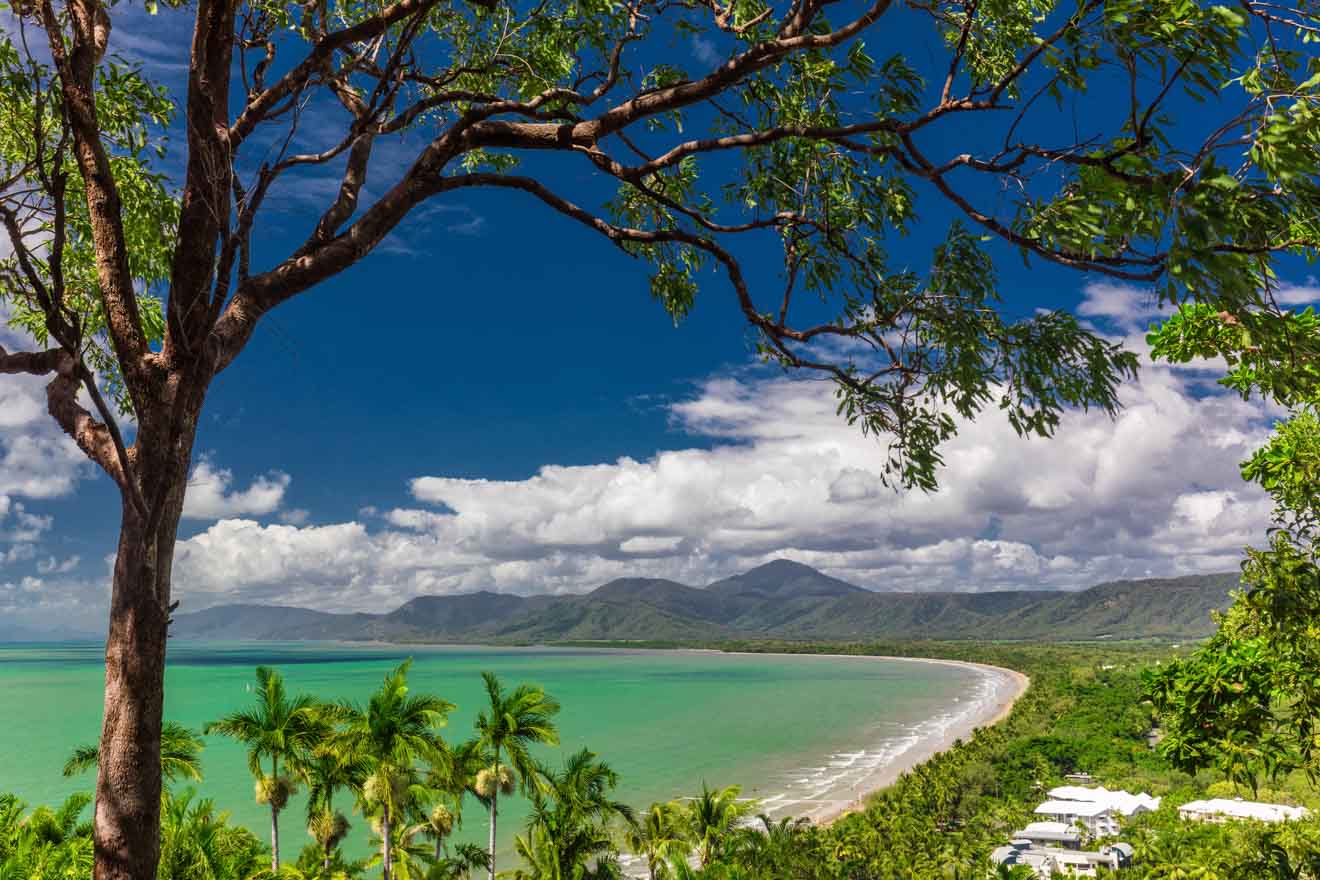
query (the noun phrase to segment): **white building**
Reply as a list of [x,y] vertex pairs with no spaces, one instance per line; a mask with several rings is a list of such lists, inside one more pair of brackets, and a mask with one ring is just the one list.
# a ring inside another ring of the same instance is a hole
[[1090,837],[1104,837],[1117,834],[1119,829],[1116,811],[1112,806],[1104,803],[1063,800],[1055,800],[1045,801],[1034,810],[1035,814],[1049,820],[1069,826],[1080,826]]
[[1012,835],[1012,840],[1026,840],[1038,847],[1047,847],[1051,846],[1077,850],[1081,849],[1083,832],[1074,826],[1054,821],[1039,821],[1030,823]]
[[1306,808],[1274,804],[1246,801],[1240,798],[1232,799],[1217,798],[1190,802],[1179,807],[1180,817],[1185,820],[1221,823],[1230,820],[1254,820],[1273,823],[1304,818],[1310,813]]
[[1102,847],[1097,851],[1091,852],[1035,847],[1027,840],[1015,840],[1007,846],[996,849],[990,857],[995,864],[1025,865],[1031,868],[1039,879],[1044,880],[1060,875],[1075,877],[1095,877],[1099,866],[1114,869],[1129,866],[1133,851],[1129,844],[1119,843]]
[[1066,785],[1050,789],[1047,793],[1050,798],[1055,800],[1100,803],[1109,807],[1118,815],[1129,817],[1144,812],[1151,812],[1159,808],[1162,799],[1145,793],[1133,794],[1125,790],[1110,791],[1102,786],[1093,787],[1072,785]]

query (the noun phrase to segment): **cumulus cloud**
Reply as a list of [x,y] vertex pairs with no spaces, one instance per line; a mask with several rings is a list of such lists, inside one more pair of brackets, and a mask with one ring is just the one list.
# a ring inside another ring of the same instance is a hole
[[269,514],[279,509],[291,480],[288,474],[276,470],[256,478],[246,490],[232,489],[233,475],[230,470],[216,467],[210,460],[203,458],[195,467],[189,479],[184,504],[183,517],[194,519],[217,519],[236,516]]
[[[46,412],[45,377],[21,374],[4,376],[0,384],[0,496],[50,499],[70,494],[78,480],[90,472],[91,466],[73,442],[63,433]],[[10,313],[0,305],[0,346],[10,351],[35,349],[35,343],[7,325]]]
[[43,575],[58,574],[66,574],[77,569],[81,561],[79,556],[74,555],[63,560],[59,560],[52,556],[38,562],[36,566],[38,573]]
[[[940,493],[896,493],[881,483],[885,448],[837,419],[828,387],[816,382],[753,374],[712,378],[670,409],[675,426],[695,438],[694,447],[582,466],[547,465],[525,479],[500,481],[429,475],[411,481],[412,506],[362,514],[364,520],[312,527],[226,519],[180,545],[175,568],[177,586],[192,608],[228,601],[282,601],[340,610],[381,610],[419,594],[489,589],[522,592],[579,592],[623,575],[664,576],[698,585],[777,557],[791,557],[863,586],[915,590],[1084,587],[1108,579],[1229,570],[1245,545],[1259,540],[1268,521],[1269,500],[1239,479],[1236,465],[1264,440],[1275,412],[1213,390],[1213,372],[1152,366],[1121,392],[1124,407],[1114,420],[1099,412],[1068,412],[1053,439],[1020,438],[991,410],[946,447]],[[1086,314],[1114,326],[1133,326],[1148,308],[1119,288],[1090,288]]]

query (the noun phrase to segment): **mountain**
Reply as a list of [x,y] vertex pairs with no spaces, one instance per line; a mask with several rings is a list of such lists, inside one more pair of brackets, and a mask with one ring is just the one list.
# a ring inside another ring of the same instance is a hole
[[865,593],[869,591],[824,574],[809,566],[788,560],[775,560],[738,575],[714,583],[707,587],[707,591],[728,599],[779,600],[802,598],[828,598]]
[[175,616],[170,634],[183,639],[315,639],[525,643],[576,640],[635,640],[708,641],[726,638],[775,638],[813,640],[985,639],[1047,641],[1110,639],[1195,639],[1213,631],[1210,611],[1227,607],[1239,576],[1227,574],[1110,582],[1079,592],[1034,591],[911,593],[869,591],[794,562],[778,560],[701,588],[662,579],[622,577],[586,594],[526,597],[490,592],[416,598],[385,614],[336,614],[286,606],[228,605]]
[[0,621],[0,642],[44,642],[67,641],[86,641],[104,637],[104,633],[98,634],[69,627],[29,625]]

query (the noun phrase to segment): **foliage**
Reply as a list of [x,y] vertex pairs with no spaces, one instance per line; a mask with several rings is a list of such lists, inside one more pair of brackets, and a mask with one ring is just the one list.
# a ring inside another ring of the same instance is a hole
[[1214,311],[1203,306],[1185,306],[1151,334],[1152,351],[1177,363],[1204,356],[1222,356],[1229,368],[1221,383],[1246,396],[1259,395],[1289,409],[1266,444],[1242,463],[1243,478],[1259,484],[1274,501],[1274,525],[1265,548],[1248,548],[1242,566],[1241,589],[1210,641],[1192,656],[1149,675],[1147,691],[1167,727],[1162,750],[1178,766],[1190,770],[1213,766],[1237,783],[1253,790],[1301,768],[1313,779],[1320,777],[1320,753],[1316,749],[1320,723],[1320,514],[1320,424],[1316,408],[1320,401],[1320,322],[1313,310],[1277,312],[1273,321]]
[[410,660],[401,664],[384,677],[380,686],[371,696],[365,707],[350,703],[340,705],[337,717],[340,726],[332,741],[332,747],[343,753],[360,755],[370,773],[363,782],[360,801],[363,810],[378,826],[384,880],[392,880],[396,857],[402,880],[415,876],[411,845],[405,820],[410,805],[428,797],[429,793],[421,783],[417,763],[442,764],[447,761],[446,746],[437,729],[445,724],[453,704],[431,694],[410,694],[407,679]]
[[[740,799],[737,787],[704,788],[693,797],[657,804],[636,814],[615,796],[619,776],[593,753],[581,749],[553,768],[532,760],[536,779],[526,785],[533,811],[516,844],[521,863],[509,874],[517,880],[603,880],[620,877],[622,849],[640,855],[655,880],[986,880],[1014,876],[1010,870],[992,871],[987,855],[1027,820],[1045,788],[1062,783],[1064,774],[1085,769],[1109,787],[1143,790],[1165,797],[1160,811],[1130,821],[1121,835],[1137,847],[1136,864],[1118,875],[1136,880],[1241,880],[1261,878],[1316,880],[1320,819],[1278,825],[1189,823],[1178,819],[1176,806],[1197,797],[1233,796],[1238,789],[1208,773],[1188,774],[1147,745],[1152,710],[1141,703],[1142,669],[1182,662],[1190,653],[1119,645],[1099,647],[937,643],[812,645],[761,642],[721,645],[727,649],[925,656],[991,663],[1024,671],[1032,684],[1007,717],[905,774],[860,809],[825,827],[787,817],[754,816],[755,803]],[[190,789],[164,793],[160,880],[355,880],[380,872],[388,848],[394,878],[468,880],[489,866],[483,848],[447,841],[461,819],[462,791],[470,792],[487,757],[476,741],[448,748],[433,729],[448,703],[407,689],[405,665],[392,671],[366,705],[321,710],[335,721],[337,752],[319,750],[302,765],[316,788],[352,792],[371,823],[378,855],[362,863],[343,858],[344,826],[332,821],[329,834],[318,834],[294,863],[271,868],[266,846]],[[0,879],[68,880],[90,876],[91,828],[81,820],[91,798],[80,794],[58,809],[27,810],[11,796],[0,796]],[[1320,800],[1301,773],[1283,774],[1262,797],[1320,807]],[[358,791],[355,782],[329,783],[359,757],[373,768]],[[389,803],[397,819],[386,828],[381,807]],[[347,742],[373,742],[361,751],[343,750]],[[334,754],[338,761],[308,769]]]
[[[256,670],[255,708],[233,713],[205,726],[205,733],[216,733],[236,739],[247,747],[248,766],[255,779],[256,802],[270,805],[272,820],[272,871],[278,872],[280,865],[278,830],[279,815],[297,788],[297,780],[289,774],[280,772],[280,762],[284,761],[287,769],[296,770],[331,731],[325,708],[309,695],[289,696],[280,672],[260,665]],[[264,758],[270,760],[270,773],[266,773],[261,763]]]
[[[475,720],[479,747],[488,757],[488,764],[475,776],[473,790],[488,804],[490,821],[487,856],[489,877],[494,880],[496,860],[496,835],[499,795],[511,793],[515,782],[521,785],[524,792],[545,797],[541,784],[550,779],[532,758],[530,747],[535,744],[558,745],[558,732],[554,719],[560,709],[559,704],[539,687],[523,684],[507,694],[496,676],[483,672],[487,703]],[[538,846],[541,832],[531,831],[532,846]],[[551,862],[561,864],[556,856]],[[535,851],[545,853],[542,847]]]
[[605,880],[619,875],[617,852],[609,824],[618,818],[632,825],[633,811],[626,804],[612,799],[612,790],[618,786],[618,774],[588,750],[582,749],[567,758],[561,769],[537,768],[541,783],[531,788],[532,811],[525,834],[516,837],[515,848],[525,865],[513,872],[514,880]]
[[[173,782],[185,779],[200,781],[202,777],[200,754],[204,746],[202,739],[192,730],[177,722],[165,721],[162,726],[161,739],[161,770],[163,779]],[[99,758],[99,748],[94,745],[86,745],[76,749],[64,766],[62,775],[70,777],[83,773],[97,765]]]
[[[172,62],[187,71],[187,95],[170,96],[108,51],[115,4],[109,0],[21,1],[0,31],[0,217],[9,243],[0,262],[0,301],[41,350],[0,354],[0,372],[47,376],[50,416],[120,488],[123,531],[113,604],[106,694],[147,725],[136,741],[107,727],[101,751],[138,755],[155,747],[170,596],[169,559],[183,508],[189,462],[210,383],[240,355],[266,314],[365,259],[426,202],[472,189],[515,192],[644,263],[653,297],[678,321],[715,282],[733,294],[759,356],[770,364],[832,381],[841,417],[889,442],[882,470],[889,483],[934,490],[944,447],[965,421],[998,410],[1019,434],[1051,435],[1067,408],[1117,409],[1119,384],[1136,374],[1136,357],[1058,308],[1015,318],[1002,307],[995,250],[1154,287],[1160,303],[1192,303],[1227,315],[1266,340],[1287,335],[1269,296],[1281,258],[1315,258],[1320,239],[1320,74],[1308,46],[1320,32],[1314,3],[1007,0],[891,3],[630,0],[321,2],[145,2],[160,15],[195,14],[194,37]],[[156,851],[157,781],[119,777],[121,811],[97,813],[103,834],[121,839],[134,874],[149,870]],[[330,168],[343,175],[302,221],[307,236],[278,255],[252,243],[288,217],[262,209]],[[156,169],[174,103],[182,107],[180,179],[167,181]],[[775,249],[782,268],[770,285],[743,269],[749,237]],[[931,230],[929,256],[892,243],[933,222],[917,210],[932,203],[958,219]],[[262,788],[277,833],[278,803],[290,784],[273,768]],[[674,58],[674,38],[703,41],[715,59]],[[121,656],[150,686],[115,687]],[[1093,130],[1068,137],[1058,114],[1085,115]],[[386,140],[416,150],[408,161],[379,161]],[[117,418],[131,409],[136,418],[130,450]],[[100,848],[98,874],[121,870]],[[152,606],[149,625],[129,609]]]

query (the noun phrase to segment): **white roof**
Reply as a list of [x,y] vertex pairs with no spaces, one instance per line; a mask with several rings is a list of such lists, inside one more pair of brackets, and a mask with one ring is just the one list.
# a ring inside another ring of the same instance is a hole
[[1109,813],[1113,810],[1109,805],[1100,803],[1062,800],[1049,800],[1037,807],[1034,812],[1039,815],[1066,815],[1088,817],[1093,817]]
[[1310,813],[1305,808],[1274,804],[1231,799],[1218,798],[1190,802],[1183,805],[1179,810],[1186,812],[1216,815],[1223,815],[1235,818],[1254,819],[1269,822],[1285,821],[1304,817]]
[[1124,790],[1111,791],[1101,786],[1094,787],[1065,785],[1051,789],[1047,793],[1052,799],[1070,801],[1101,803],[1106,805],[1116,812],[1124,816],[1130,816],[1140,811],[1146,810],[1153,811],[1159,808],[1161,800],[1146,793],[1133,794]]
[[1069,825],[1061,822],[1053,821],[1040,821],[1027,824],[1023,830],[1024,833],[1066,833],[1075,830]]

